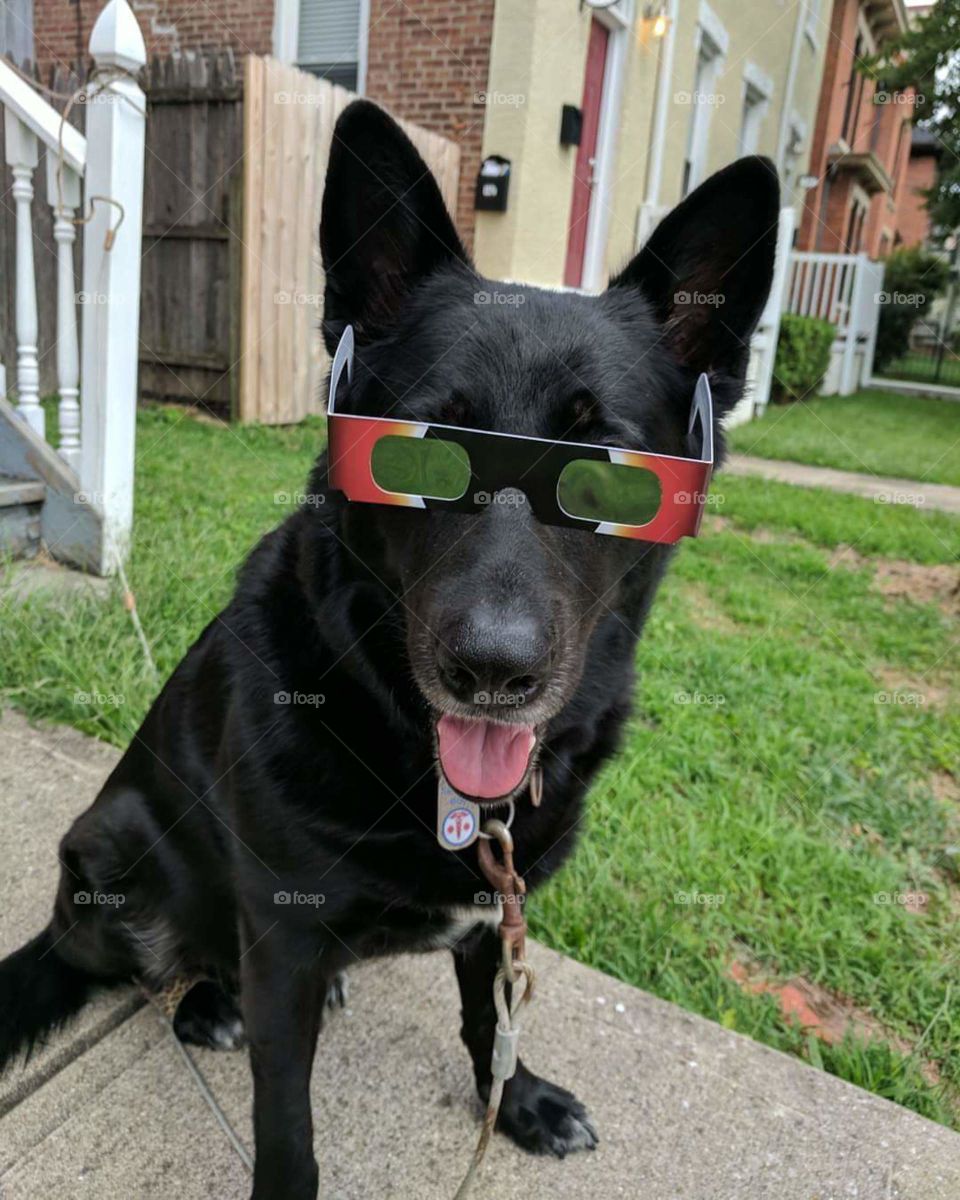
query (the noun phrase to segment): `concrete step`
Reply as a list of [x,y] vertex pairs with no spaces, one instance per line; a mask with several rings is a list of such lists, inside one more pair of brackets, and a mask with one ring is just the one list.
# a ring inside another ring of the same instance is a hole
[[42,482],[14,478],[0,475],[0,554],[21,558],[32,558],[40,548],[41,528],[41,511],[45,496],[46,488]]

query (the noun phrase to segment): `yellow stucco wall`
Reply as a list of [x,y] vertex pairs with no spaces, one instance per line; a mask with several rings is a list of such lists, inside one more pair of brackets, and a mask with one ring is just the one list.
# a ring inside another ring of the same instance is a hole
[[[581,103],[585,61],[592,14],[575,0],[496,0],[483,154],[500,153],[513,161],[509,208],[505,214],[478,213],[475,245],[478,267],[489,275],[552,285],[562,284],[576,149],[558,145],[561,105]],[[768,77],[774,87],[759,130],[758,152],[776,157],[791,54],[800,20],[798,62],[789,109],[807,126],[804,148],[793,175],[804,174],[815,120],[829,18],[829,0],[822,0],[821,19],[805,34],[807,8],[798,0],[712,0],[708,6],[730,40],[714,90],[706,163],[707,175],[737,158],[747,63]],[[634,252],[638,215],[645,195],[658,59],[663,42],[645,38],[638,20],[624,35],[628,41],[613,161],[605,258],[610,270],[618,268]],[[672,207],[680,198],[692,109],[684,96],[693,92],[701,0],[680,0],[659,204]],[[802,202],[802,193],[791,190],[784,203]]]

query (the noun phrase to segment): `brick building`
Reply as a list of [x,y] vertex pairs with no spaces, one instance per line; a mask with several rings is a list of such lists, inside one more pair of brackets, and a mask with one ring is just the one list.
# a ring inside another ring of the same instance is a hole
[[925,203],[924,193],[930,190],[935,184],[943,148],[939,140],[930,132],[917,128],[912,131],[910,155],[905,184],[898,210],[897,228],[900,242],[906,247],[925,246],[930,238],[931,226],[930,215]]
[[909,194],[908,167],[911,152],[912,92],[889,93],[858,70],[858,62],[880,50],[906,28],[906,19],[902,0],[834,0],[819,104],[812,142],[810,171],[818,183],[807,195],[797,244],[800,249],[827,252],[865,252],[872,258],[885,257],[899,241],[898,209]]

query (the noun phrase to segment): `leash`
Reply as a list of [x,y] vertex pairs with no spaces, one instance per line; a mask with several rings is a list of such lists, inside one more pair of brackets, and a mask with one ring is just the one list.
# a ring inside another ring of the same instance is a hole
[[[453,1200],[467,1200],[473,1189],[499,1114],[505,1084],[516,1073],[520,1027],[516,1019],[519,1009],[532,999],[535,980],[534,970],[525,960],[526,921],[522,910],[527,889],[513,862],[513,839],[508,825],[497,818],[485,822],[478,847],[478,862],[489,884],[501,896],[502,914],[499,929],[502,960],[494,980],[493,994],[497,1017],[491,1061],[491,1087],[480,1135],[472,1160]],[[500,843],[502,862],[497,861],[493,851],[493,841]],[[508,1001],[507,984],[511,987]]]

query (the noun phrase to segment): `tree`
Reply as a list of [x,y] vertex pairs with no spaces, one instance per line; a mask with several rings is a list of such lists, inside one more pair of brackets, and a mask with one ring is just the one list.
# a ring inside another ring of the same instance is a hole
[[916,87],[915,120],[935,135],[943,148],[937,184],[926,193],[928,207],[934,223],[951,230],[960,226],[960,0],[937,0],[929,12],[898,39],[867,61],[864,70],[878,81],[878,89],[892,93]]

